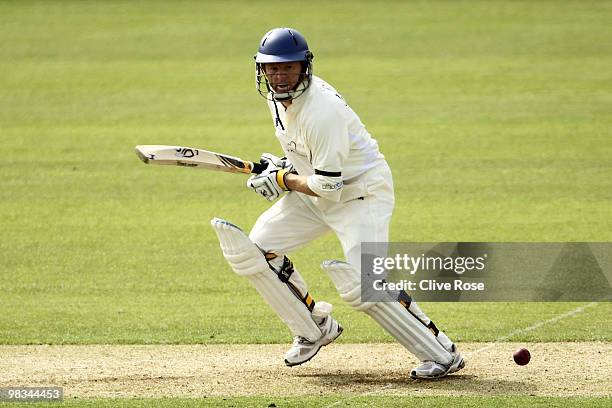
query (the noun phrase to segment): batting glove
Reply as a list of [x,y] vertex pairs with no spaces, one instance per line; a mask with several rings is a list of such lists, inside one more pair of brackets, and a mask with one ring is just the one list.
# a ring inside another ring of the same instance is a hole
[[260,162],[263,164],[268,166],[266,169],[272,170],[274,167],[282,169],[286,169],[290,172],[294,172],[294,166],[289,161],[286,157],[278,157],[270,153],[264,153],[261,155]]
[[285,183],[285,179],[286,175],[289,171],[286,169],[273,168],[271,171],[267,170],[260,174],[251,176],[247,181],[247,187],[252,189],[257,193],[261,195],[270,201],[273,201],[280,197],[285,191],[289,191]]

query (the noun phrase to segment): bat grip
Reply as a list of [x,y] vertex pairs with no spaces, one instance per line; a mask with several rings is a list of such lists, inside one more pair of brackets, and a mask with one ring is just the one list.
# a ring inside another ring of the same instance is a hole
[[260,174],[266,169],[267,165],[260,162],[253,162],[253,166],[251,172],[252,173],[256,174]]

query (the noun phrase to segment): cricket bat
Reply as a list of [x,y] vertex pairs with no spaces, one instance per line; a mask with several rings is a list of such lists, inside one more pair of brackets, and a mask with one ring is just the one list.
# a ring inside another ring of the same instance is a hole
[[259,174],[264,170],[265,166],[258,162],[252,162],[224,154],[208,151],[203,149],[188,147],[161,145],[139,145],[135,147],[136,155],[146,164],[165,165],[170,165],[236,173],[252,173]]

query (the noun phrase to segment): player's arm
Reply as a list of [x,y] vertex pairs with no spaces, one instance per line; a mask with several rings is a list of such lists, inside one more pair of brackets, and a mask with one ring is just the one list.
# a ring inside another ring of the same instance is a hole
[[307,195],[312,196],[318,197],[319,195],[312,191],[308,185],[308,177],[292,173],[287,173],[284,178],[285,184],[288,190],[296,191]]

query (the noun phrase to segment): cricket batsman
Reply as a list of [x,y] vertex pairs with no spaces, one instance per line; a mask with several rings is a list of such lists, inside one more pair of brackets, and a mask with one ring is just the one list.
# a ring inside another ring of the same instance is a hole
[[317,354],[321,347],[329,344],[341,335],[343,328],[331,315],[331,304],[321,301],[315,302],[304,280],[287,255],[292,251],[331,231],[339,238],[346,261],[325,261],[322,266],[335,285],[341,297],[355,309],[367,313],[422,363],[410,372],[411,378],[428,379],[444,377],[463,368],[465,364],[455,345],[425,314],[406,292],[394,302],[367,302],[361,300],[361,242],[386,242],[394,203],[394,193],[391,171],[377,144],[356,114],[333,87],[313,74],[313,56],[304,37],[296,30],[289,28],[276,28],[265,34],[260,42],[255,61],[257,90],[266,100],[272,116],[276,136],[285,154],[283,159],[265,152],[260,159],[267,166],[265,171],[249,178],[246,186],[270,201],[279,200],[260,216],[248,237],[239,227],[215,217],[211,222],[219,238],[224,255],[234,271],[248,279],[294,335],[294,342],[284,357],[286,365],[293,366],[307,362]]

